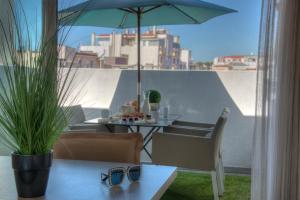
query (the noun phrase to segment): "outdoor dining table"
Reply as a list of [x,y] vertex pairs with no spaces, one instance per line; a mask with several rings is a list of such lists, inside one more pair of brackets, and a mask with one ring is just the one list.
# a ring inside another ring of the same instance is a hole
[[104,125],[110,132],[114,132],[111,126],[124,126],[128,128],[130,132],[139,132],[140,128],[144,127],[145,128],[150,128],[144,137],[144,142],[143,149],[150,158],[152,158],[151,154],[146,147],[152,139],[152,134],[161,130],[161,129],[170,125],[181,116],[175,114],[171,115],[170,115],[166,118],[160,117],[158,121],[156,123],[142,122],[135,122],[123,121],[121,120],[104,122],[100,120],[102,118],[97,118],[85,121],[84,123],[87,124],[94,124]]
[[[102,173],[107,173],[108,169],[115,167],[126,167],[131,165],[126,163],[106,162],[83,161],[67,160],[53,160],[53,163],[50,172],[47,190],[44,197],[34,198],[36,200],[117,200],[152,200],[160,199],[161,197],[175,179],[177,174],[177,167],[145,164],[141,165],[141,176],[139,182],[129,182],[125,176],[123,183],[118,186],[110,187],[106,182],[101,182],[100,175]],[[0,200],[14,200],[18,199],[13,172],[11,165],[11,158],[7,156],[0,156]]]

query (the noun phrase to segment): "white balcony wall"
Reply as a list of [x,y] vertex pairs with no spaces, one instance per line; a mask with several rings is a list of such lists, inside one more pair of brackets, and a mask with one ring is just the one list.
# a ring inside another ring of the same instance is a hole
[[[221,112],[224,107],[229,107],[231,111],[224,132],[222,147],[224,158],[224,165],[228,167],[234,167],[251,168],[252,135],[253,136],[255,105],[256,71],[227,71],[221,72],[199,71],[142,71],[142,90],[155,89],[160,91],[162,95],[162,104],[168,104],[172,113],[181,115],[181,119],[190,121],[215,123]],[[82,105],[85,109],[87,118],[99,117],[101,108],[109,108],[114,112],[118,112],[119,108],[122,104],[135,98],[136,96],[136,71],[125,70],[78,69],[74,90],[73,97],[77,96],[77,103]]]

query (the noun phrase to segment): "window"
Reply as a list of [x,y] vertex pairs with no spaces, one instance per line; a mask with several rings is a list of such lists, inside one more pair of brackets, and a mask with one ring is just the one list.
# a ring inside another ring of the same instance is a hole
[[161,39],[159,41],[159,46],[164,47],[165,47],[165,40]]
[[148,45],[151,46],[158,46],[159,45],[159,41],[157,40],[149,40]]
[[100,42],[109,42],[110,40],[110,38],[97,38],[97,41]]

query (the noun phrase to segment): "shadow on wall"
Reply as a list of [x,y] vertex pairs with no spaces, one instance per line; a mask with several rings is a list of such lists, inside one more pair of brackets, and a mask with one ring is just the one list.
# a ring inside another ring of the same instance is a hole
[[[181,119],[190,121],[215,123],[221,112],[224,107],[229,107],[231,111],[229,118],[224,131],[223,145],[224,165],[230,167],[241,167],[250,168],[251,164],[251,155],[252,137],[254,129],[254,116],[245,116],[242,112],[241,108],[250,107],[254,114],[255,96],[256,72],[223,72],[219,73],[206,71],[142,71],[142,91],[153,89],[160,91],[162,95],[161,106],[168,105],[170,108],[170,113],[181,115]],[[126,70],[121,73],[110,107],[113,112],[119,111],[120,105],[136,98],[136,82],[137,76],[135,71],[128,71]],[[229,83],[225,88],[224,83],[227,79]],[[236,94],[234,99],[230,93],[231,91]],[[236,82],[241,80],[242,78],[243,82]],[[245,87],[240,85],[245,83]]]

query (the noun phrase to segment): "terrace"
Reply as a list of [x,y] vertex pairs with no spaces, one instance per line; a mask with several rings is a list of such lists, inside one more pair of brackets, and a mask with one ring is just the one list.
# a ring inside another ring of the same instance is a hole
[[[222,147],[223,161],[226,175],[225,182],[225,192],[222,199],[250,199],[250,184],[252,141],[254,131],[256,71],[166,71],[146,70],[142,72],[143,79],[142,90],[157,89],[162,93],[162,103],[169,104],[170,114],[180,114],[180,120],[198,122],[215,123],[221,111],[225,106],[231,110],[224,132]],[[120,112],[120,105],[130,101],[136,97],[134,88],[136,84],[135,80],[136,70],[112,70],[90,69],[79,69],[78,74],[78,78],[74,84],[78,84],[84,80],[88,80],[80,93],[85,95],[79,96],[79,102],[83,107],[87,119],[92,119],[101,116],[101,110],[108,109],[113,113]],[[178,177],[162,199],[213,199],[213,195],[210,176],[204,173],[200,174],[194,171],[186,172],[185,171],[178,173]],[[143,150],[140,157],[142,162],[151,163],[151,160]],[[152,147],[152,141],[146,146],[151,153]],[[141,129],[142,133],[145,135],[149,129]]]
[[[113,200],[187,199],[266,200],[299,200],[300,166],[299,92],[300,80],[300,7],[299,0],[267,0],[241,1],[209,0],[205,2],[197,0],[35,0],[0,0],[0,64],[0,127],[0,200],[11,200],[27,198],[54,200],[92,200],[96,199]],[[66,50],[77,51],[76,47],[80,46],[74,70],[68,66],[70,62],[58,56],[57,49],[62,44],[67,44]],[[159,30],[159,37],[143,38],[146,29],[140,27],[156,25]],[[145,91],[144,105],[139,107],[140,94]],[[122,43],[122,33],[130,35],[130,41]],[[121,32],[118,28],[133,28],[138,28]],[[171,24],[177,25],[168,27],[170,32],[161,31]],[[73,28],[73,32],[63,30],[68,27]],[[64,33],[71,37],[64,41]],[[86,44],[92,34],[91,45]],[[73,72],[78,72],[72,83]],[[94,28],[102,26],[114,29]],[[216,6],[212,2],[225,6]],[[91,62],[82,62],[86,58]],[[137,35],[135,42],[133,33]]]
[[[227,123],[225,127],[222,145],[223,160],[226,175],[225,182],[225,191],[223,199],[249,199],[250,191],[250,183],[252,140],[254,129],[255,93],[256,71],[164,71],[148,70],[142,72],[143,81],[142,90],[154,89],[159,89],[162,95],[162,102],[168,103],[170,110],[170,114],[180,114],[180,120],[199,122],[215,123],[221,111],[224,107],[228,107],[231,112]],[[81,104],[87,120],[99,117],[101,117],[101,111],[109,109],[113,113],[119,112],[121,105],[135,98],[135,70],[83,69],[85,68],[78,68],[76,79],[73,84],[78,85],[83,84],[83,87],[75,87],[73,95],[79,95],[77,104]],[[213,199],[212,186],[210,176],[205,173],[200,173],[192,170],[183,170],[183,172],[179,172],[178,177],[162,199]],[[151,163],[151,159],[142,150],[141,155],[141,161],[145,163]],[[4,149],[0,149],[1,155],[8,155],[9,151]],[[150,152],[152,151],[152,141],[147,146]],[[144,136],[148,129],[141,129]]]
[[[250,199],[250,191],[251,157],[253,150],[253,140],[255,116],[257,71],[253,69],[249,70],[219,70],[214,71],[208,70],[181,70],[161,65],[158,69],[142,70],[141,74],[142,80],[141,91],[157,90],[161,93],[160,116],[164,107],[168,107],[169,116],[178,116],[178,120],[197,123],[208,123],[216,126],[220,114],[224,108],[229,108],[230,114],[222,132],[222,137],[219,152],[222,158],[225,174],[225,186],[224,193],[220,199],[227,200],[237,200]],[[83,51],[73,55],[80,56],[75,59],[75,68],[70,71],[76,75],[71,87],[70,99],[76,98],[76,102],[68,101],[63,107],[69,107],[79,104],[83,110],[84,120],[79,123],[81,125],[87,121],[103,117],[103,111],[108,111],[112,117],[121,112],[121,106],[136,99],[136,73],[135,66],[128,69],[122,69],[114,63],[114,69],[97,68],[100,63],[95,52],[92,53],[93,63],[81,61],[92,55]],[[215,190],[216,184],[209,173],[216,170],[211,170],[183,167],[185,165],[173,165],[178,173],[176,179],[166,186],[160,188],[158,193],[149,199],[175,200],[180,199],[218,199],[218,194]],[[160,164],[151,159],[144,150],[140,151],[138,164],[142,166],[156,166]],[[62,194],[54,191],[58,185],[50,178],[50,186],[47,195],[56,194]],[[11,150],[0,144],[0,156],[9,156]],[[108,193],[113,196],[107,199],[122,198],[119,192],[108,189]],[[16,192],[11,181],[7,190],[15,195],[4,200],[14,199]],[[145,137],[150,128],[143,127],[136,130]],[[51,3],[44,1],[44,15],[48,14]],[[152,140],[151,139],[146,147],[151,155],[154,150]],[[109,154],[112,149],[119,149],[115,144],[103,151]],[[59,159],[66,159],[55,154],[58,159],[57,164],[63,166],[68,165],[68,161],[61,164]],[[53,27],[53,21],[49,20],[42,26]],[[136,47],[133,39],[127,41],[131,47]],[[97,129],[90,131],[102,135],[107,135]],[[195,160],[205,163],[204,158],[200,156]],[[141,193],[138,187],[132,189],[134,193]],[[105,124],[100,122],[95,125],[102,128]],[[180,150],[174,150],[173,155],[180,154]],[[141,180],[141,188],[146,190],[142,184],[148,181]],[[85,151],[91,151],[87,142]],[[66,67],[62,72],[64,76],[68,71]],[[127,194],[130,189],[130,185],[123,193]],[[98,148],[104,147],[106,143],[101,143]],[[78,113],[73,118],[81,118]],[[109,161],[99,159],[99,163]],[[87,171],[92,168],[88,161],[86,166],[91,167]],[[214,134],[213,130],[209,130],[209,134]],[[130,135],[127,128],[125,135]],[[0,161],[0,172],[3,167]],[[70,159],[74,160],[89,160],[87,159]],[[121,161],[115,160],[114,165]],[[74,125],[70,123],[67,129]],[[1,80],[4,73],[0,73]],[[79,129],[75,131],[87,132]],[[78,166],[74,162],[71,166]],[[106,59],[111,58],[117,58],[107,56]],[[160,133],[165,133],[164,128]],[[0,181],[0,186],[5,183]],[[181,50],[176,49],[177,54]],[[59,167],[54,170],[52,177],[55,172]],[[56,154],[57,149],[53,147]]]
[[[251,142],[254,130],[255,100],[255,93],[256,71],[164,71],[148,70],[142,72],[143,81],[142,90],[157,89],[161,92],[162,96],[161,102],[169,105],[170,109],[170,114],[180,114],[180,120],[211,123],[215,123],[221,110],[225,107],[229,107],[230,111],[230,117],[224,130],[223,148],[224,160],[224,165],[229,168],[235,168],[248,171],[250,174],[251,156]],[[101,109],[109,109],[112,113],[116,113],[120,111],[120,105],[130,101],[136,97],[135,90],[136,81],[135,83],[136,70],[78,69],[77,77],[73,84],[78,85],[85,81],[84,86],[74,90],[74,94],[80,94],[78,98],[78,104],[82,104],[87,120],[101,116]],[[144,161],[148,161],[146,156],[143,155]]]

